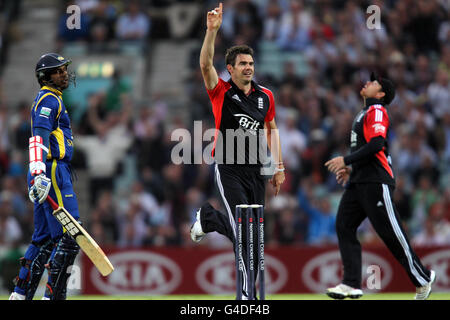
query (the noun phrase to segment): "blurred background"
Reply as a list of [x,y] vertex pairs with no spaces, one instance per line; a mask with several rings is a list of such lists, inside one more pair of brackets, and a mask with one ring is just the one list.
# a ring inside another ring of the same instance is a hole
[[[214,186],[214,167],[206,164],[176,165],[171,162],[171,149],[179,142],[171,139],[173,129],[184,128],[192,132],[194,121],[202,121],[202,130],[214,128],[214,119],[199,68],[199,52],[206,28],[205,23],[206,12],[217,6],[217,1],[173,0],[124,1],[100,0],[58,1],[54,0],[1,0],[0,8],[0,271],[4,291],[18,270],[18,260],[33,233],[33,209],[27,195],[26,178],[30,129],[29,108],[39,89],[34,73],[35,63],[45,52],[57,52],[73,60],[71,68],[76,74],[76,86],[64,91],[64,101],[72,120],[75,151],[73,163],[78,179],[74,182],[83,223],[100,245],[107,248],[197,248],[230,249],[232,243],[218,234],[210,234],[199,244],[192,244],[188,233],[197,209],[207,200],[220,209],[221,202]],[[256,81],[274,91],[277,119],[287,177],[280,194],[274,198],[272,187],[267,187],[266,208],[266,244],[268,248],[287,246],[337,246],[334,224],[338,203],[343,190],[322,165],[331,157],[347,154],[352,121],[362,104],[358,92],[373,70],[390,78],[397,84],[397,96],[388,108],[392,123],[389,140],[397,182],[394,200],[412,242],[416,246],[450,246],[450,3],[445,0],[389,0],[383,1],[340,0],[224,0],[223,23],[217,38],[214,63],[222,78],[229,80],[223,59],[226,47],[247,43],[255,49]],[[377,4],[381,14],[380,29],[367,28],[367,6]],[[362,245],[381,245],[366,221],[359,229]],[[65,11],[71,4],[81,8],[80,29],[69,30],[66,24],[72,13]]]

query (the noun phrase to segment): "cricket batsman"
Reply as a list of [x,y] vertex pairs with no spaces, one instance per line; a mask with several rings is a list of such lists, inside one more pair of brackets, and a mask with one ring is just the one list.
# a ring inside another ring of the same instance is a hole
[[31,136],[29,140],[29,166],[28,179],[29,198],[34,204],[34,230],[31,243],[21,261],[21,266],[14,291],[10,296],[9,300],[32,300],[45,268],[48,267],[49,276],[43,300],[64,300],[66,296],[66,289],[67,281],[70,275],[67,271],[68,267],[72,265],[79,251],[79,246],[52,215],[53,210],[45,200],[48,195],[57,200],[58,204],[68,210],[77,221],[79,217],[77,200],[72,183],[72,171],[70,163],[73,153],[73,139],[69,115],[62,99],[62,93],[75,78],[74,73],[69,73],[68,68],[71,61],[55,53],[47,53],[40,57],[35,69],[36,77],[41,88],[32,104],[31,113]]

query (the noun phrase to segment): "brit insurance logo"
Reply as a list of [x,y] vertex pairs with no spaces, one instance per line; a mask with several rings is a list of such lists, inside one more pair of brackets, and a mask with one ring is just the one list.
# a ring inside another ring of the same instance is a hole
[[256,134],[256,130],[259,128],[260,124],[259,122],[248,115],[246,114],[234,114],[235,117],[239,119],[238,121],[241,128],[242,128],[253,134]]
[[[236,289],[236,276],[235,267],[236,265],[234,253],[224,253],[222,254],[215,255],[204,261],[196,270],[196,280],[200,288],[210,294],[234,294]],[[274,293],[279,291],[287,282],[287,270],[283,263],[274,257],[270,255],[265,254],[265,284],[267,293]],[[257,289],[259,288],[259,282],[258,280]]]
[[175,262],[162,255],[154,253],[142,251],[131,251],[112,254],[108,257],[115,268],[113,273],[107,277],[102,277],[96,268],[92,268],[90,276],[92,281],[99,290],[106,294],[128,294],[141,295],[146,294],[151,295],[168,294],[174,291],[180,285],[182,278],[182,271]]
[[[302,270],[302,279],[304,283],[311,291],[323,293],[327,288],[335,286],[342,282],[342,264],[339,251],[335,250],[321,254],[309,260]],[[382,290],[388,286],[391,281],[393,272],[389,263],[380,256],[373,253],[362,252],[362,281],[363,289],[369,292]]]

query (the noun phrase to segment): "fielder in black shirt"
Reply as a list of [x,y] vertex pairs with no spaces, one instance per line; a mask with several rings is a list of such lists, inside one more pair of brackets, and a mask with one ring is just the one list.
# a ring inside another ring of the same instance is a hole
[[[253,50],[245,45],[234,46],[228,49],[225,57],[227,70],[232,78],[228,82],[221,79],[213,65],[215,39],[222,22],[223,7],[221,2],[218,7],[208,12],[206,33],[200,54],[200,66],[205,86],[211,102],[215,123],[214,147],[212,153],[215,160],[215,181],[225,208],[225,214],[212,207],[209,203],[205,203],[197,212],[195,223],[191,226],[191,237],[194,242],[199,242],[207,233],[216,232],[226,236],[235,244],[236,234],[236,225],[234,215],[236,205],[245,204],[265,205],[265,185],[267,180],[266,176],[262,170],[268,159],[273,158],[275,171],[269,181],[275,189],[276,196],[285,178],[278,132],[275,120],[275,105],[272,91],[253,82],[254,70]],[[249,296],[247,278],[243,276],[242,296],[244,300]],[[245,235],[243,237],[243,260],[247,260]],[[254,256],[257,256],[257,246],[254,246]],[[246,222],[244,221],[242,230],[246,230]],[[267,158],[268,154],[267,149],[271,151],[271,157]],[[256,281],[257,268],[254,277]],[[246,275],[245,264],[243,270]],[[257,234],[256,229],[253,234]]]
[[334,158],[325,163],[329,171],[336,175],[337,182],[347,187],[340,202],[336,220],[336,228],[341,256],[344,268],[344,275],[342,283],[337,286],[327,290],[327,295],[335,299],[358,298],[362,296],[361,283],[362,264],[361,259],[361,246],[357,238],[357,229],[362,222],[367,217],[380,237],[394,256],[403,267],[416,288],[416,300],[426,300],[431,292],[431,286],[435,279],[435,272],[424,267],[420,260],[411,247],[407,236],[401,224],[400,219],[392,199],[395,182],[387,138],[389,133],[390,121],[386,107],[393,99],[395,95],[395,89],[393,84],[390,80],[376,77],[372,72],[371,78],[360,91],[360,95],[364,98],[364,107],[353,121],[350,142],[350,154],[345,157],[341,156]]

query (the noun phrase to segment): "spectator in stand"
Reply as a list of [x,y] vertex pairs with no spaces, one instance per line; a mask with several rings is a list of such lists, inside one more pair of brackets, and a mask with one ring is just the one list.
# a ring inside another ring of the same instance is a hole
[[415,43],[419,51],[426,54],[439,51],[438,33],[441,20],[441,13],[437,5],[437,1],[433,1],[419,0],[410,12],[412,13],[412,18],[408,27],[415,41]]
[[[398,121],[403,125],[400,127],[406,128],[405,120],[406,120],[409,114],[414,107],[415,102],[418,96],[414,91],[408,88],[404,82],[399,82],[397,85],[397,92],[396,96],[393,101],[393,106],[395,105],[391,112],[393,116]],[[399,128],[394,128],[394,131],[401,129]]]
[[281,8],[278,0],[269,0],[266,6],[266,8],[264,13],[265,19],[263,26],[263,33],[262,37],[264,40],[273,41],[276,39],[279,30],[280,20],[282,12],[282,8]]
[[131,190],[131,195],[139,201],[139,205],[141,209],[145,214],[146,223],[151,226],[158,226],[163,224],[167,224],[170,220],[170,216],[168,216],[166,211],[160,205],[157,200],[152,194],[145,190],[143,185],[139,180],[132,185]]
[[444,45],[443,44],[441,51],[441,57],[440,61],[438,65],[438,69],[440,69],[444,70],[447,74],[447,75],[450,79],[450,44],[448,43]]
[[12,246],[18,243],[22,240],[22,231],[19,223],[14,215],[12,199],[13,195],[8,191],[2,191],[0,194],[0,245]]
[[348,109],[350,112],[355,113],[360,107],[360,100],[350,85],[345,85],[341,86],[336,97],[336,103],[341,110],[344,109]]
[[130,86],[125,80],[122,73],[119,69],[115,68],[111,81],[110,85],[106,91],[104,104],[107,112],[114,111],[120,111],[125,103],[129,102],[129,94],[132,88]]
[[80,7],[81,12],[85,14],[88,14],[95,10],[95,9],[99,4],[100,0],[75,0],[75,4]]
[[406,179],[404,175],[397,175],[396,180],[396,188],[394,191],[393,200],[402,221],[408,223],[412,216],[411,204],[410,189],[411,187],[407,185]]
[[23,190],[21,190],[21,182],[19,178],[9,175],[5,175],[1,181],[1,189],[5,197],[5,201],[8,200],[8,204],[11,205],[13,211],[15,216],[19,219],[23,218],[27,213],[28,208],[27,206],[27,202],[23,194]]
[[[280,192],[277,197],[273,197],[274,192],[269,190],[269,198],[270,200],[265,207],[265,227],[266,243],[274,245],[294,245],[298,243],[304,243],[306,238],[307,231],[308,217],[299,208],[295,196],[285,192]],[[288,176],[284,185],[289,182],[289,177]]]
[[400,173],[407,174],[412,179],[414,174],[420,171],[425,159],[431,159],[432,163],[436,163],[437,156],[435,153],[426,142],[423,137],[420,136],[418,132],[413,131],[412,127],[406,127],[399,132],[400,138],[401,141],[398,144],[394,143],[393,150],[393,157],[397,159],[397,167]]
[[[447,169],[443,174],[446,173],[448,178],[450,172],[449,167],[450,169],[450,110],[448,110],[444,113],[442,121],[443,125],[443,131],[444,141],[443,145],[444,145],[441,156],[442,158],[442,162]],[[448,179],[447,181],[446,185],[448,185]]]
[[104,52],[109,50],[113,48],[112,43],[115,38],[115,31],[114,27],[116,22],[117,16],[117,12],[114,6],[110,4],[110,0],[100,0],[96,6],[92,8],[90,16],[89,36],[89,40],[90,50],[93,52]]
[[[292,185],[297,186],[300,179],[301,171],[301,156],[302,152],[306,149],[307,145],[307,138],[301,131],[296,128],[296,124],[297,116],[294,110],[293,110],[288,113],[287,117],[284,122],[279,128],[279,132],[280,136],[283,136],[283,140],[281,142],[281,146],[284,153],[284,165],[293,175],[292,179],[293,179]],[[295,191],[295,190],[285,190],[288,191]]]
[[127,200],[124,209],[120,210],[118,215],[119,235],[119,239],[117,244],[121,247],[142,247],[152,235],[152,231],[149,227],[146,220],[146,212],[142,208],[138,196],[131,195]]
[[335,41],[336,45],[336,49],[338,50],[339,60],[334,59],[333,63],[344,63],[356,67],[360,66],[363,60],[363,54],[364,50],[362,44],[358,40],[356,36],[353,32],[347,30],[347,31],[342,33]]
[[413,233],[416,233],[421,230],[421,228],[426,219],[428,213],[432,205],[439,201],[439,194],[436,188],[432,183],[430,177],[424,174],[420,176],[416,188],[413,192],[411,202],[411,206],[413,210],[412,214],[412,218],[409,225],[410,228]]
[[311,41],[309,31],[311,24],[311,17],[308,11],[305,10],[303,0],[291,0],[289,9],[282,14],[279,30],[279,34],[276,40],[281,49],[297,51],[305,50]]
[[[177,232],[177,237],[179,234],[179,229],[186,216],[186,202],[185,193],[191,182],[187,181],[184,177],[185,173],[185,166],[170,164],[168,164],[163,167],[162,172],[163,180],[164,200],[162,206],[167,209],[170,210],[166,218],[168,222],[171,222]],[[172,241],[177,241],[180,239],[175,239]]]
[[298,75],[297,68],[295,61],[289,60],[284,62],[283,67],[283,74],[280,83],[281,83],[288,86],[294,90],[298,88],[303,86],[303,78]]
[[120,15],[117,21],[116,28],[116,35],[118,40],[125,42],[133,43],[143,45],[145,41],[149,34],[151,26],[151,21],[149,16],[144,13],[138,1],[132,0],[127,4],[127,8],[125,12]]
[[329,157],[329,148],[326,133],[321,129],[314,129],[311,133],[308,146],[303,155],[302,159],[303,171],[309,173],[314,182],[318,184],[324,183],[326,180],[327,174],[324,168],[323,164],[327,157]]
[[444,213],[443,218],[448,222],[450,222],[450,187],[449,185],[445,185],[447,186],[444,186],[443,201],[443,207]]
[[14,148],[20,150],[26,150],[28,147],[28,140],[30,136],[31,132],[31,125],[29,119],[30,105],[26,102],[20,102],[17,107],[18,113],[14,114],[9,122],[10,124],[10,128],[12,139],[14,142]]
[[96,205],[91,214],[91,219],[90,223],[92,229],[97,231],[92,235],[97,241],[100,245],[113,245],[117,242],[119,237],[118,232],[119,227],[117,223],[117,211],[116,206],[113,195],[111,191],[106,190],[101,192],[96,202]]
[[401,83],[409,87],[413,86],[416,80],[412,72],[407,69],[406,60],[404,55],[400,52],[396,50],[396,51],[392,52],[388,57],[387,65],[388,71],[388,76],[397,84]]
[[278,234],[277,238],[280,245],[292,245],[298,243],[299,239],[299,234],[298,229],[299,221],[298,223],[299,215],[295,212],[294,208],[288,207],[284,207],[279,211],[278,216]]
[[[309,218],[308,234],[306,240],[307,243],[313,245],[320,245],[333,243],[337,243],[337,239],[335,227],[336,218],[331,209],[330,203],[325,193],[320,190],[313,190],[312,186],[310,181],[305,180],[299,189],[297,195],[300,208],[306,213]],[[315,192],[318,195],[314,195]]]
[[68,22],[74,22],[73,17],[71,18],[72,13],[67,13],[67,8],[72,5],[77,5],[76,1],[65,1],[65,4],[60,7],[61,10],[58,24],[57,41],[57,47],[60,47],[68,43],[79,42],[87,42],[89,35],[89,27],[90,29],[88,14],[81,14],[79,18],[80,18],[80,27],[76,28],[68,29]]
[[416,59],[416,63],[414,75],[414,85],[415,91],[419,93],[419,94],[424,93],[429,85],[433,80],[433,73],[431,69],[430,60],[427,55],[423,54],[419,54]]
[[450,222],[445,219],[445,209],[443,201],[439,201],[432,205],[429,210],[429,214],[425,221],[424,227],[412,240],[415,245],[426,246],[443,246],[450,245]]
[[139,117],[134,121],[133,128],[135,139],[135,145],[137,160],[137,166],[139,171],[143,171],[144,167],[148,167],[155,172],[161,172],[162,168],[168,162],[167,156],[168,152],[164,143],[164,133],[165,131],[163,121],[166,116],[167,109],[167,105],[161,101],[155,101],[153,106],[143,106],[139,111]]
[[449,74],[443,69],[438,69],[436,73],[434,81],[428,87],[427,94],[428,100],[432,107],[432,112],[436,117],[438,119],[442,117],[444,113],[450,111],[450,87]]
[[[338,52],[333,42],[327,42],[323,34],[316,34],[312,41],[312,44],[306,48],[304,53],[305,57],[310,65],[314,65],[321,74],[325,72],[330,65],[336,63],[338,58]],[[298,48],[299,50],[302,48]]]
[[257,6],[249,0],[236,0],[234,7],[233,28],[236,35],[241,35],[245,38],[242,41],[252,47],[256,47],[257,41],[261,38],[263,27],[263,21],[259,15]]
[[90,184],[90,204],[93,205],[102,190],[112,190],[114,186],[114,181],[118,174],[119,166],[124,158],[129,147],[131,146],[133,138],[128,131],[128,124],[132,105],[126,102],[121,111],[112,111],[107,114],[105,119],[101,120],[98,116],[98,99],[102,97],[94,97],[88,110],[88,119],[91,125],[94,129],[95,135],[78,136],[77,141],[77,147],[86,155]]
[[[236,40],[239,36],[241,44],[245,43],[252,47],[256,47],[257,42],[261,37],[263,33],[263,25],[261,17],[259,15],[259,10],[255,3],[249,0],[233,0],[226,4],[226,9],[223,16],[223,21],[221,31],[227,39],[232,40],[232,38],[235,45],[239,44]],[[220,52],[220,47],[216,47],[217,52]]]

